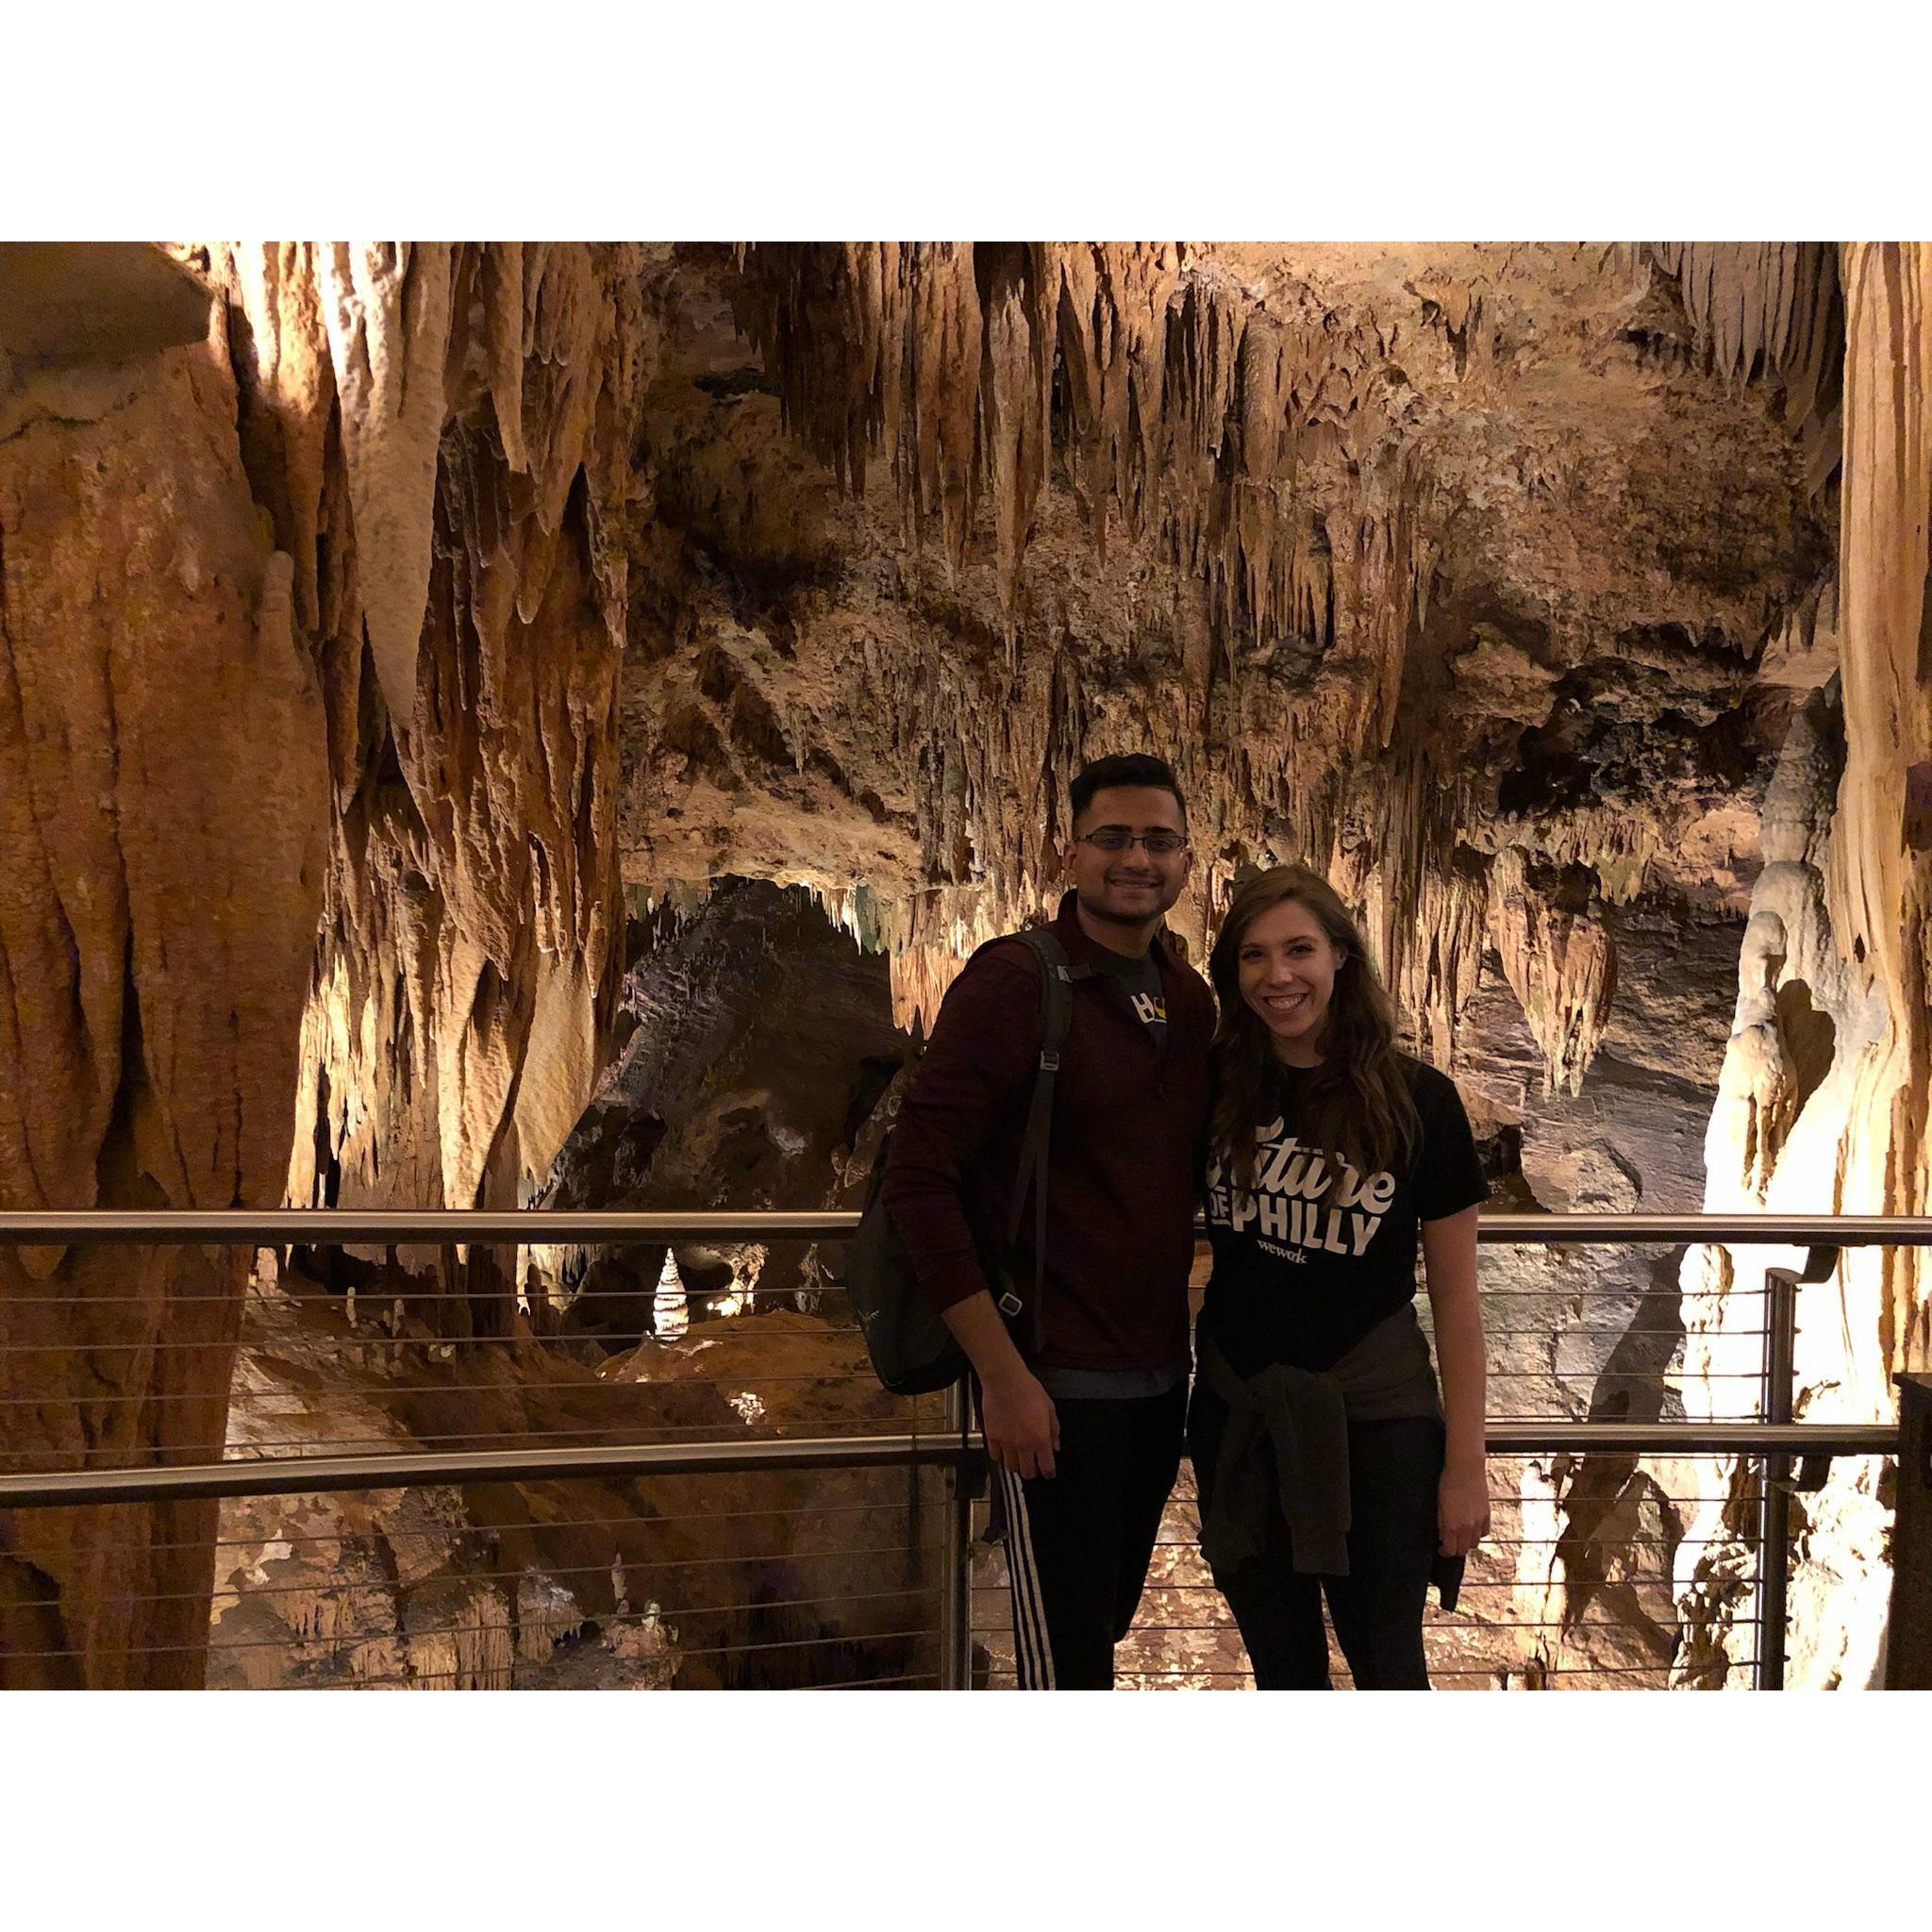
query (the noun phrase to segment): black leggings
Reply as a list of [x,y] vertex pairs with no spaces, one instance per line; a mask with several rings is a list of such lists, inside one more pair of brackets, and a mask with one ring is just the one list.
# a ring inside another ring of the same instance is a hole
[[[1241,1631],[1259,1689],[1329,1690],[1329,1656],[1321,1606],[1324,1591],[1335,1633],[1357,1690],[1428,1690],[1422,1637],[1424,1607],[1438,1542],[1438,1486],[1445,1451],[1442,1424],[1431,1417],[1348,1424],[1352,1524],[1348,1536],[1349,1575],[1298,1574],[1270,1459],[1270,1523],[1262,1550],[1233,1573],[1212,1572]],[[1217,1454],[1227,1412],[1218,1398],[1197,1385],[1189,1423],[1189,1441],[1201,1494],[1210,1495]]]

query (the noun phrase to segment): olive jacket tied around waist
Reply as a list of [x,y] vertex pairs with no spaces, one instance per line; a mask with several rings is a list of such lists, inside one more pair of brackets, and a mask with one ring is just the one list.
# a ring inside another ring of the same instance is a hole
[[[1260,1552],[1266,1538],[1271,1507],[1268,1463],[1272,1456],[1297,1574],[1349,1574],[1347,1538],[1351,1521],[1348,1426],[1349,1423],[1441,1416],[1432,1361],[1411,1303],[1382,1322],[1325,1372],[1310,1372],[1276,1362],[1245,1379],[1233,1369],[1206,1331],[1197,1336],[1197,1377],[1229,1410],[1210,1492],[1201,1499],[1203,1553],[1212,1567],[1230,1574]],[[1455,1608],[1465,1560],[1437,1554],[1429,1574],[1444,1610]]]

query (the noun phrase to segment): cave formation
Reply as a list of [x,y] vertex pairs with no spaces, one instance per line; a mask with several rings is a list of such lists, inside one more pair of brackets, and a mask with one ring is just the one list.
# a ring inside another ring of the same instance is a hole
[[[1088,757],[1141,746],[1173,758],[1190,798],[1199,857],[1174,928],[1198,959],[1241,866],[1307,858],[1357,904],[1417,1044],[1462,1083],[1503,1204],[1529,1209],[1925,1211],[1932,684],[1925,658],[1931,250],[1894,244],[203,245],[0,248],[0,1206],[818,1206],[851,1202],[906,1067],[958,963],[1050,896],[1069,779]],[[380,1441],[743,1424],[744,1396],[654,1349],[660,1272],[724,1350],[749,1297],[808,1355],[828,1255],[793,1248],[296,1251],[266,1282],[232,1249],[0,1248],[8,1371],[0,1459],[17,1469],[208,1459],[262,1437],[245,1391],[319,1432]],[[1564,1457],[1507,1469],[1548,1543],[1506,1573],[1521,1619],[1547,1624],[1515,1673],[1644,1664],[1698,1685],[1742,1657],[1739,1487],[1693,1507],[1670,1467]],[[0,1518],[0,1682],[201,1683],[208,1624],[262,1619],[212,1545],[273,1546],[292,1509],[199,1503]],[[1569,1416],[1740,1413],[1767,1249],[1485,1251],[1485,1286],[1578,1326],[1565,1345],[1498,1328],[1498,1395]],[[499,1683],[586,1617],[655,1596],[521,1491],[484,1582],[458,1491],[398,1504],[441,1523],[422,1641],[381,1638],[344,1680]],[[1932,1296],[1913,1250],[1855,1250],[1800,1308],[1801,1416],[1889,1418],[1891,1374],[1932,1360]],[[1804,1504],[1793,1682],[1870,1682],[1884,1634],[1885,1511],[1877,1465],[1845,1461]],[[449,1386],[402,1402],[345,1342],[373,1307],[438,1345]],[[369,1499],[302,1506],[346,1551],[384,1530]],[[683,1681],[729,1681],[692,1624]],[[530,1574],[570,1571],[572,1605],[527,1601]]]

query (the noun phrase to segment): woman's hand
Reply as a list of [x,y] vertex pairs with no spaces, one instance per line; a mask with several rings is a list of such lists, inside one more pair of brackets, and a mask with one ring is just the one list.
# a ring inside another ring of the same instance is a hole
[[1478,1460],[1445,1467],[1439,1483],[1439,1534],[1441,1553],[1446,1557],[1466,1556],[1490,1532],[1491,1517],[1485,1461]]
[[1433,1309],[1437,1357],[1441,1374],[1444,1424],[1445,1465],[1438,1487],[1440,1551],[1446,1557],[1464,1556],[1487,1535],[1490,1525],[1485,1444],[1485,1345],[1476,1282],[1477,1208],[1474,1207],[1422,1224],[1425,1283]]

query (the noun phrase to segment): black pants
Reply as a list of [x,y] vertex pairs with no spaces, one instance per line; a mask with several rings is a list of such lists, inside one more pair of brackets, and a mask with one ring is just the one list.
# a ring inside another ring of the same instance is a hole
[[1061,1434],[1055,1476],[1022,1479],[998,1471],[1008,1509],[1007,1554],[1011,1589],[1019,1689],[1110,1690],[1114,1679],[1113,1646],[1127,1633],[1139,1604],[1163,1510],[1178,1470],[1188,1404],[1184,1382],[1167,1394],[1145,1398],[1055,1401]]
[[[1348,1430],[1351,1507],[1347,1576],[1303,1575],[1293,1569],[1291,1536],[1270,1466],[1270,1527],[1261,1551],[1233,1573],[1212,1572],[1236,1619],[1260,1690],[1329,1690],[1328,1649],[1321,1605],[1324,1592],[1336,1635],[1357,1690],[1428,1690],[1423,1645],[1423,1612],[1438,1540],[1438,1486],[1445,1454],[1442,1424],[1432,1417],[1350,1424]],[[1198,1388],[1189,1422],[1189,1442],[1202,1496],[1211,1495],[1215,1459],[1227,1413],[1224,1404]]]

